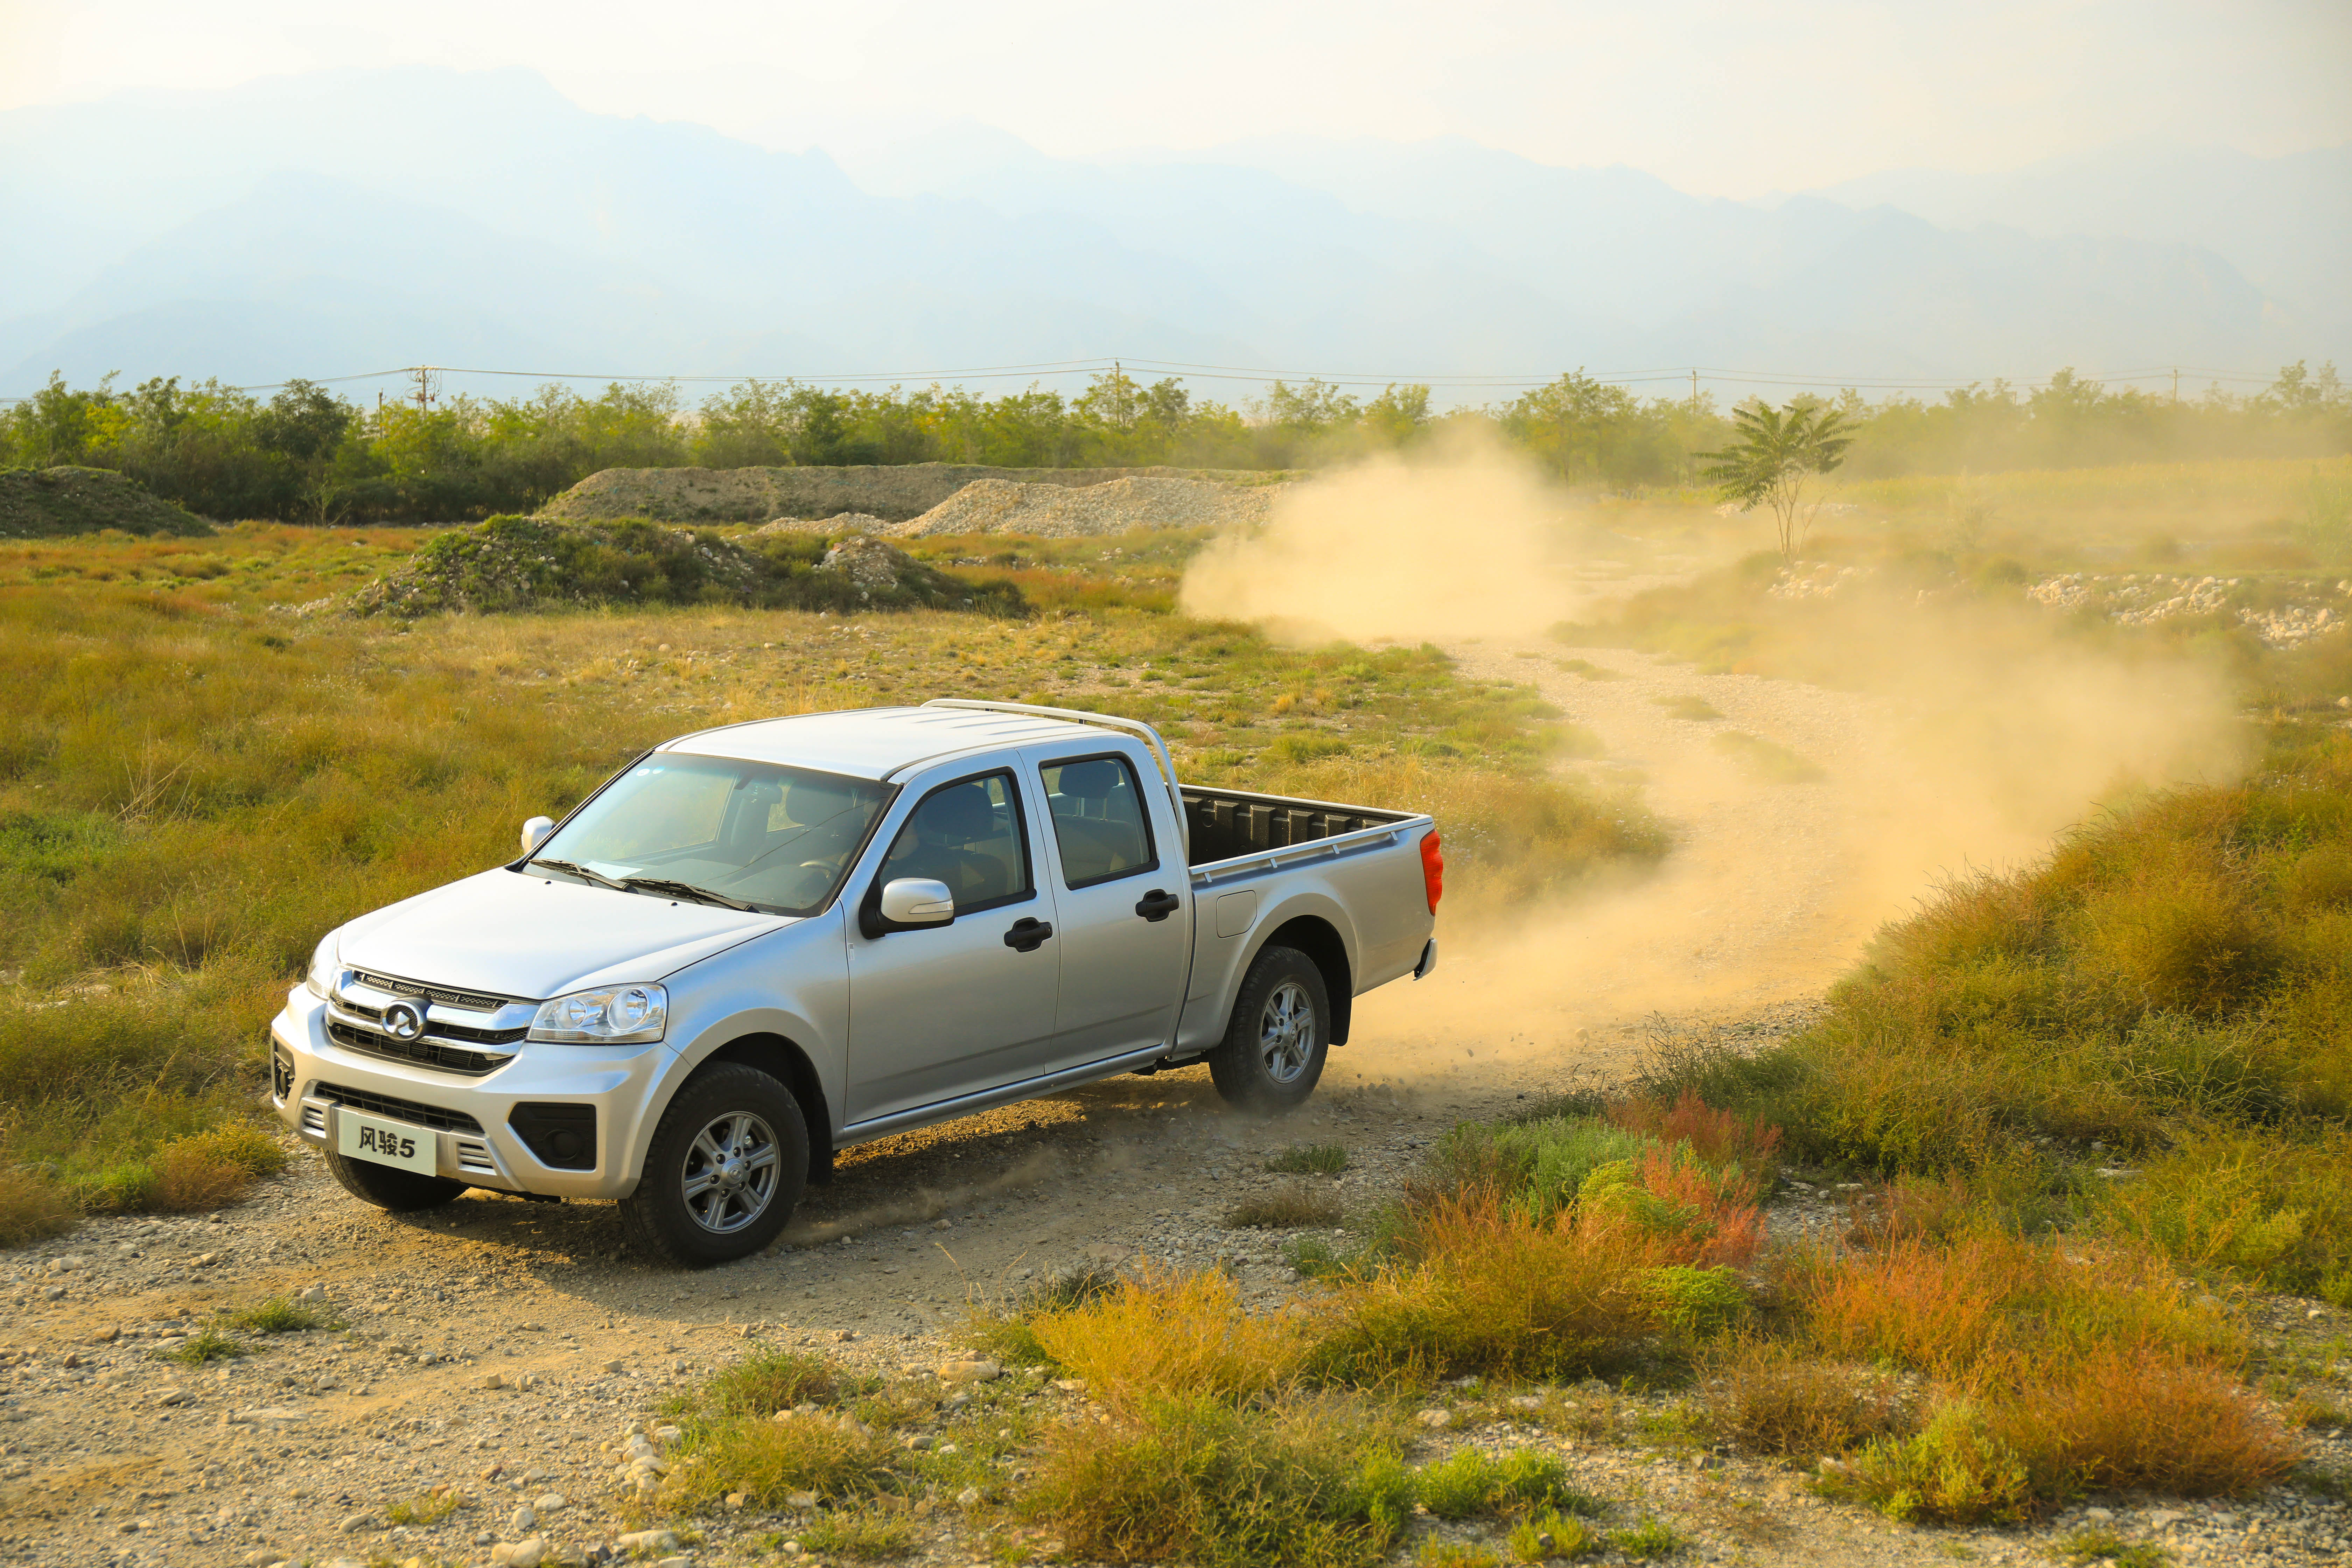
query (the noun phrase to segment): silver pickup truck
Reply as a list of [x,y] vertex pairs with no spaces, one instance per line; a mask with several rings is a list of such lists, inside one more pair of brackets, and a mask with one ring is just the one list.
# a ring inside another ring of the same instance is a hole
[[688,735],[646,752],[556,822],[533,817],[514,861],[370,913],[328,934],[271,1026],[272,1102],[356,1197],[392,1211],[430,1208],[476,1187],[562,1198],[616,1199],[636,1245],[688,1267],[721,1263],[768,1246],[841,1147],[1113,1076],[1204,1061],[1225,1100],[1265,1111],[1299,1104],[1348,1031],[1353,996],[1432,965],[1443,866],[1434,823],[1420,815],[1180,784],[1161,737],[1129,719],[1013,704],[943,700],[924,705],[751,721]]

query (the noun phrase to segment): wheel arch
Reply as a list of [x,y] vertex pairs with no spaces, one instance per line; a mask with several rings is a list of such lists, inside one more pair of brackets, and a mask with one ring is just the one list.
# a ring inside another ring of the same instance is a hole
[[822,1080],[807,1053],[785,1036],[763,1031],[740,1035],[703,1058],[679,1086],[680,1090],[719,1064],[742,1065],[765,1073],[783,1083],[800,1107],[809,1141],[809,1183],[821,1185],[830,1181],[834,1160],[833,1122]]
[[1251,960],[1253,966],[1267,947],[1288,947],[1306,954],[1316,965],[1324,981],[1332,1013],[1330,1045],[1346,1044],[1351,1021],[1353,991],[1351,967],[1345,941],[1336,927],[1318,915],[1301,915],[1289,920],[1271,931]]

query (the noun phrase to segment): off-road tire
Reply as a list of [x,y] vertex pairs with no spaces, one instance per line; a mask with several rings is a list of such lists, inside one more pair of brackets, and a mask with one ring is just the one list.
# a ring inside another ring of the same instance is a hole
[[[785,1085],[771,1075],[742,1064],[726,1063],[703,1070],[682,1088],[665,1110],[650,1142],[636,1189],[618,1205],[625,1235],[639,1252],[687,1268],[706,1268],[755,1254],[771,1244],[788,1222],[804,1189],[810,1161],[808,1134],[800,1106]],[[707,1226],[689,1205],[686,1191],[689,1158],[697,1158],[697,1139],[730,1118],[751,1118],[762,1135],[759,1146],[772,1152],[772,1183],[756,1214],[737,1227],[720,1232]]]
[[331,1172],[346,1191],[363,1202],[391,1213],[416,1212],[444,1206],[469,1191],[469,1184],[345,1156],[331,1147],[323,1151]]
[[1266,1114],[1295,1109],[1310,1096],[1323,1070],[1329,1047],[1332,1011],[1322,973],[1307,954],[1288,947],[1270,946],[1261,952],[1243,981],[1224,1039],[1207,1055],[1213,1085],[1226,1103]]

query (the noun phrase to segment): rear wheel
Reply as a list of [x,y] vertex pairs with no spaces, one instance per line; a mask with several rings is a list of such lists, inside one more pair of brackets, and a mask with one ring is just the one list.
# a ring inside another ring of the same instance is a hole
[[329,1168],[338,1182],[353,1196],[390,1213],[415,1212],[446,1205],[468,1191],[469,1184],[344,1155],[331,1147],[324,1151]]
[[1224,1040],[1208,1055],[1213,1080],[1221,1097],[1234,1105],[1268,1112],[1290,1110],[1309,1098],[1323,1070],[1328,1049],[1330,1005],[1321,972],[1305,953],[1286,947],[1271,946],[1262,951],[1243,982]]
[[751,1255],[770,1245],[789,1220],[803,1189],[809,1167],[808,1134],[798,1103],[782,1082],[757,1068],[731,1063],[710,1068],[688,1082],[666,1109],[656,1128],[635,1191],[619,1205],[625,1233],[639,1249],[688,1268],[706,1267]]

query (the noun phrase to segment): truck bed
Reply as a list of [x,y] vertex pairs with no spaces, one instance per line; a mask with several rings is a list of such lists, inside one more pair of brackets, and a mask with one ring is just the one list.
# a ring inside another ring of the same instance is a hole
[[1239,791],[1185,786],[1181,793],[1190,832],[1190,865],[1195,868],[1234,858],[1412,820],[1414,814]]

